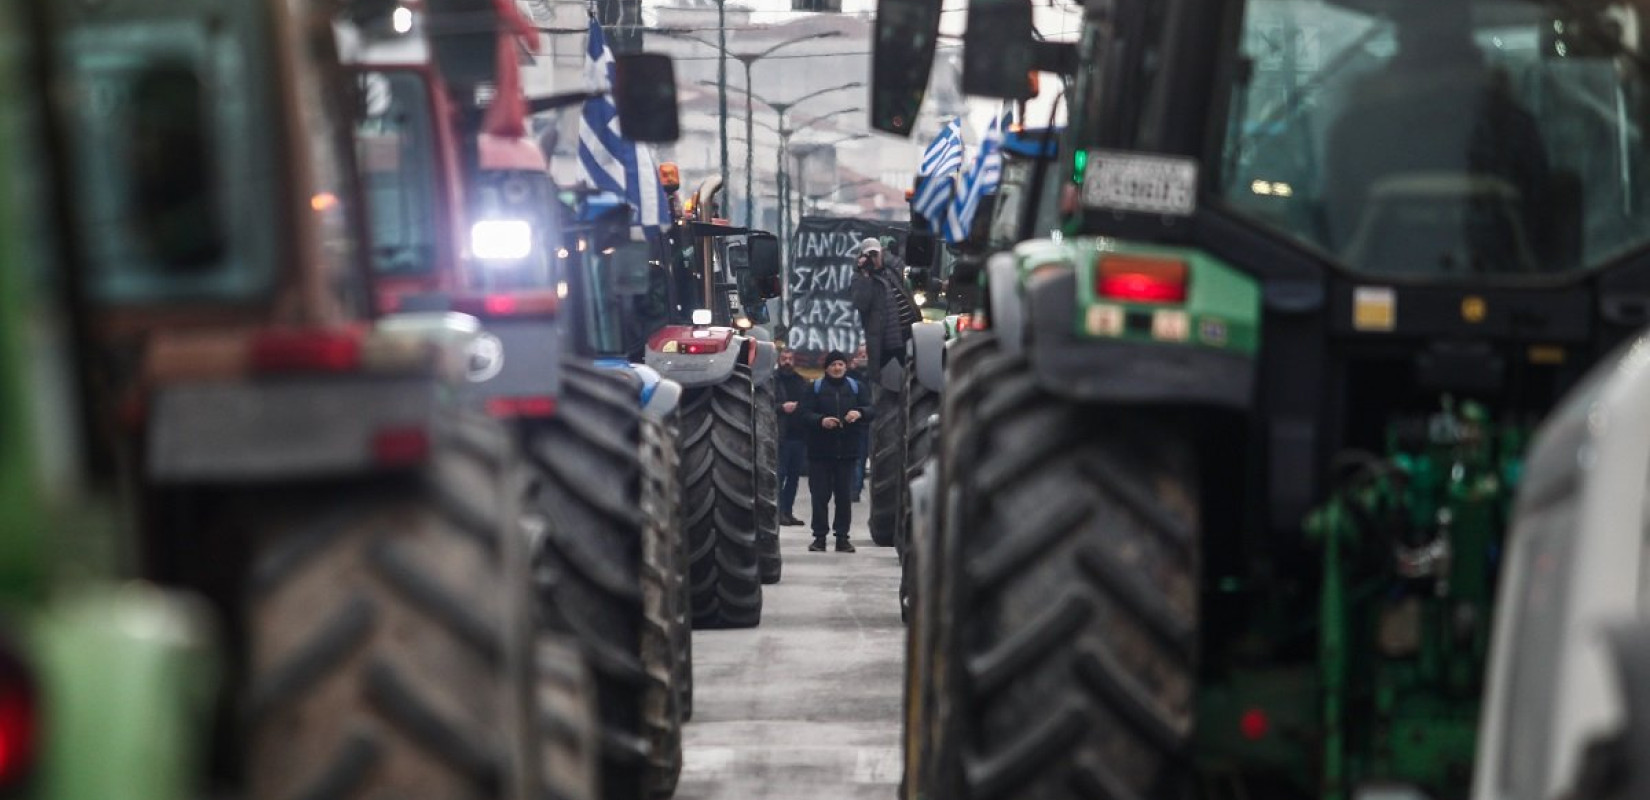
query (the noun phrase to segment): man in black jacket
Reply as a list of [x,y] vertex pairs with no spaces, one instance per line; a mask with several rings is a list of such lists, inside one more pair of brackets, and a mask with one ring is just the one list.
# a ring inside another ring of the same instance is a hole
[[780,351],[775,396],[781,431],[779,459],[779,502],[780,522],[787,526],[799,526],[805,523],[793,515],[794,503],[802,475],[807,471],[807,447],[808,427],[802,415],[801,406],[806,394],[812,391],[811,383],[794,369],[794,355],[788,348]]
[[[809,485],[813,503],[811,524],[814,538],[809,550],[824,552],[827,533],[835,530],[837,552],[854,552],[855,548],[849,540],[851,521],[851,498],[854,462],[859,453],[858,439],[861,426],[868,426],[873,412],[868,385],[847,376],[848,359],[841,352],[833,351],[826,356],[825,376],[817,380],[805,394],[800,413],[808,429]],[[833,497],[836,501],[835,516],[828,531],[827,518]]]
[[905,342],[910,338],[910,325],[921,320],[920,310],[905,287],[904,266],[897,258],[885,257],[878,239],[867,238],[860,244],[855,276],[850,288],[851,300],[859,315],[868,354],[867,373],[872,381],[879,381],[882,368],[890,361],[905,361]]

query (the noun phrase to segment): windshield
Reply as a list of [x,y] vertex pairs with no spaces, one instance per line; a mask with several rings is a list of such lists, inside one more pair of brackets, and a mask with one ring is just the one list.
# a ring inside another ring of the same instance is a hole
[[238,43],[194,25],[181,23],[128,36],[114,30],[85,31],[65,38],[66,69],[75,90],[69,118],[81,234],[90,268],[91,288],[100,300],[118,303],[153,303],[210,299],[249,299],[268,289],[274,273],[268,247],[254,246],[266,236],[257,214],[266,211],[273,197],[273,164],[255,158],[265,127],[257,122],[244,59],[231,53]]
[[1642,129],[1649,108],[1638,41],[1640,17],[1626,4],[1561,14],[1553,6],[1516,0],[1482,0],[1462,4],[1415,0],[1358,4],[1361,10],[1318,0],[1250,0],[1245,15],[1242,50],[1252,65],[1247,82],[1236,87],[1219,191],[1230,206],[1323,249],[1361,273],[1437,275],[1548,274],[1597,265],[1650,240],[1650,202]]
[[369,211],[373,269],[380,275],[422,274],[435,268],[436,243],[437,145],[427,85],[422,76],[411,72],[370,72],[360,77],[366,112],[356,132]]
[[600,252],[592,248],[577,260],[581,271],[580,280],[583,290],[585,344],[593,355],[622,356],[627,352],[621,325],[623,318],[623,298],[612,291],[611,282],[604,279],[611,268],[611,248]]

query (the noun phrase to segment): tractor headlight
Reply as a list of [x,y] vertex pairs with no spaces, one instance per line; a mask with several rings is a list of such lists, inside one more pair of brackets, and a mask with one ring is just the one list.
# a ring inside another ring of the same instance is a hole
[[483,220],[474,223],[471,229],[471,249],[476,258],[486,261],[519,261],[531,254],[533,246],[533,233],[531,223],[521,220]]

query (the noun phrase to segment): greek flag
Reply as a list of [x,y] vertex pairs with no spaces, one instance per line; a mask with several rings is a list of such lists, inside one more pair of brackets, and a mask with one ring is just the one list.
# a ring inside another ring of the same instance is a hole
[[962,166],[963,152],[960,119],[954,118],[925,150],[919,167],[920,189],[913,199],[911,206],[929,222],[930,229],[937,230],[942,224],[955,193],[955,172]]
[[650,150],[627,140],[620,134],[617,109],[611,95],[616,61],[595,18],[590,21],[585,67],[586,78],[592,90],[602,92],[604,96],[583,103],[579,136],[579,156],[582,178],[595,188],[624,196],[633,210],[633,222],[653,235],[670,224],[668,207],[654,158]]
[[1001,149],[1003,120],[996,119],[981,142],[974,165],[966,177],[959,182],[961,188],[954,202],[951,215],[946,228],[947,242],[956,243],[967,239],[976,214],[985,196],[996,192],[1001,179],[1002,165]]

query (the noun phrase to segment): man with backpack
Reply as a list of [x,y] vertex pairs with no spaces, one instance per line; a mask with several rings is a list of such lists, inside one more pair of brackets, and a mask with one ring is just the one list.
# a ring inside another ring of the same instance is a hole
[[[824,376],[816,380],[803,399],[801,414],[808,429],[809,486],[812,497],[812,531],[815,539],[808,549],[815,552],[825,552],[827,534],[835,531],[837,552],[856,552],[849,538],[851,522],[851,500],[854,465],[860,451],[858,441],[862,428],[868,426],[873,413],[869,386],[847,375],[848,358],[838,350],[826,355]],[[835,517],[828,520],[832,498],[836,501]]]

